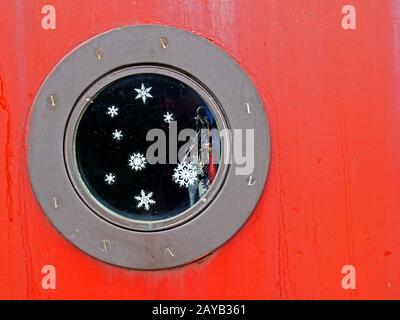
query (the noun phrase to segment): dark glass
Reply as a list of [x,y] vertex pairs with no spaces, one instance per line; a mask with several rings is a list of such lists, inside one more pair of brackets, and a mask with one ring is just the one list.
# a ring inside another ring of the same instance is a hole
[[[129,76],[116,80],[96,94],[86,108],[77,127],[75,141],[75,151],[78,168],[85,185],[96,199],[111,210],[127,217],[142,220],[158,220],[174,216],[193,206],[208,189],[212,182],[218,169],[218,164],[197,164],[196,178],[187,185],[182,185],[174,177],[178,164],[146,164],[142,167],[135,157],[139,154],[145,157],[148,147],[155,142],[146,141],[146,134],[151,129],[158,128],[164,131],[168,140],[169,125],[167,114],[172,114],[179,131],[188,127],[199,132],[197,141],[200,152],[208,153],[213,143],[218,143],[207,135],[207,129],[217,128],[213,113],[202,97],[190,86],[174,78],[165,75],[144,73]],[[178,142],[178,150],[187,141]],[[150,202],[146,201],[151,192]],[[195,168],[191,164],[190,169]]]

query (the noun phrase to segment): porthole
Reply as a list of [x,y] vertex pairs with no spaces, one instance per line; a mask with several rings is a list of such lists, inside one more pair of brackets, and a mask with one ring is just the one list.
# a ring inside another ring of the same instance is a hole
[[[65,158],[71,181],[82,199],[93,211],[112,223],[131,229],[144,231],[165,229],[184,222],[194,216],[210,203],[221,184],[228,165],[220,162],[221,157],[220,136],[216,133],[228,127],[217,103],[205,89],[193,79],[175,70],[164,67],[147,65],[124,68],[102,78],[84,93],[74,108],[67,125],[65,148]],[[147,153],[154,143],[146,138],[153,130],[159,130],[165,139],[165,149],[156,151],[164,153],[161,160],[150,164]],[[166,141],[184,130],[192,130],[193,135],[169,145]],[[185,152],[179,157],[179,150]]]
[[[30,121],[28,142],[29,154],[29,174],[34,192],[44,212],[58,231],[69,241],[84,252],[102,261],[126,268],[145,269],[161,269],[179,266],[193,261],[215,250],[235,234],[248,219],[262,193],[268,172],[269,160],[269,129],[264,107],[254,86],[239,66],[227,54],[207,40],[187,32],[173,28],[153,25],[144,25],[117,29],[100,35],[84,43],[62,60],[46,79],[36,96]],[[246,149],[251,144],[250,170],[243,170],[243,156],[237,162],[234,156]],[[252,139],[246,140],[248,130]],[[242,135],[236,140],[236,132]],[[239,144],[239,153],[234,149]]]

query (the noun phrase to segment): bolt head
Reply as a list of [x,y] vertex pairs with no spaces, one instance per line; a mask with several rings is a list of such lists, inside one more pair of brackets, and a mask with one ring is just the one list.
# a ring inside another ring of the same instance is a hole
[[100,250],[104,251],[105,252],[110,250],[111,248],[111,242],[108,240],[102,240],[100,243]]
[[166,248],[165,248],[164,252],[165,256],[170,257],[174,257],[175,255],[172,248],[168,247]]
[[168,40],[167,38],[162,36],[161,38],[160,36],[160,42],[163,49],[166,49],[168,46]]
[[57,101],[58,100],[56,95],[55,94],[52,94],[48,95],[46,100],[48,105],[50,108],[50,109],[54,111],[56,109]]
[[256,182],[256,181],[253,175],[250,175],[246,177],[246,184],[249,186],[253,186]]

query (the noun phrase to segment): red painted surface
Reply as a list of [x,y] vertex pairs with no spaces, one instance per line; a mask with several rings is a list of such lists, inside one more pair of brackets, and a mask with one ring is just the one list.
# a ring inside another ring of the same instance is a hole
[[[372,0],[327,0],[181,1],[3,0],[0,6],[0,298],[56,299],[55,298],[269,298],[277,299],[322,298],[400,298],[400,14],[400,1]],[[68,243],[49,223],[33,195],[27,173],[25,140],[31,104],[40,85],[56,63],[75,47],[89,38],[115,27],[143,23],[157,23],[176,26],[202,35],[223,48],[239,62],[255,83],[265,103],[271,126],[272,158],[270,174],[265,191],[250,221],[231,241],[218,251],[202,260],[183,267],[165,271],[130,271],[108,265],[90,258]],[[41,7],[51,3],[57,8],[57,30],[46,31],[41,28]],[[341,28],[341,7],[350,3],[357,8],[357,30],[346,31]],[[57,289],[46,291],[41,288],[41,267],[47,264],[55,265],[57,272]],[[341,289],[341,267],[352,263],[357,269],[357,290]]]

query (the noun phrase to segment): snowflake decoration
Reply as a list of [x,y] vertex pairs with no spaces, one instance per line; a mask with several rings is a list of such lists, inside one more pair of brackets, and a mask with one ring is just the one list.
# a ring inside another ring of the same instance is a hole
[[136,171],[139,171],[145,168],[147,161],[143,154],[139,153],[135,153],[130,156],[128,162],[129,160],[129,165],[131,168],[132,169]]
[[114,140],[120,141],[123,137],[122,130],[117,130],[117,129],[113,131],[112,134]]
[[144,206],[144,208],[147,212],[149,210],[150,206],[151,205],[157,203],[152,199],[153,193],[154,192],[149,192],[147,195],[144,190],[141,190],[140,195],[134,197],[138,201],[137,208],[140,208]]
[[139,99],[141,98],[144,104],[146,103],[146,99],[149,98],[153,98],[153,96],[149,93],[152,88],[152,87],[146,88],[142,82],[140,89],[136,89],[134,90],[138,93],[135,99]]
[[115,183],[116,179],[116,175],[112,173],[109,173],[105,175],[104,181],[109,185],[111,185]]
[[174,115],[171,113],[167,112],[167,113],[163,115],[164,119],[164,122],[169,123],[172,121],[174,121]]
[[192,163],[188,163],[184,162],[179,164],[178,165],[174,170],[173,179],[174,182],[178,183],[180,187],[189,187],[187,186],[192,185],[197,181],[197,177],[198,173],[196,168]]
[[106,114],[110,116],[112,118],[113,118],[118,115],[118,111],[119,109],[113,105],[114,106],[108,107],[108,110]]

